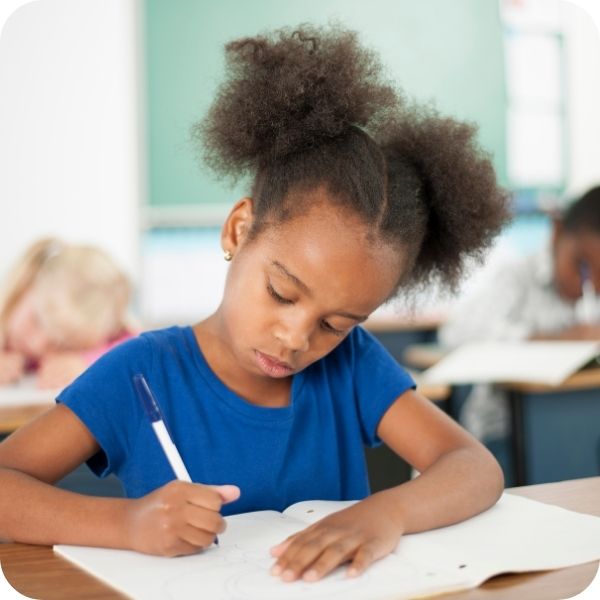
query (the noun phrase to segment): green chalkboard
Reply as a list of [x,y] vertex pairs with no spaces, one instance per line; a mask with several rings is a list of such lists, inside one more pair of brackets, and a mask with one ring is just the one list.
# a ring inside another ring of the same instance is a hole
[[222,77],[224,44],[233,38],[306,22],[321,24],[334,20],[360,32],[363,43],[379,52],[392,78],[399,82],[409,95],[434,104],[442,112],[478,123],[480,143],[492,154],[501,182],[506,182],[505,90],[501,27],[497,0],[304,0],[298,3],[278,0],[146,0],[144,7],[144,39],[146,74],[148,204],[155,207],[230,202],[245,191],[242,185],[233,190],[215,179],[200,163],[196,149],[190,141],[190,128],[206,111]]

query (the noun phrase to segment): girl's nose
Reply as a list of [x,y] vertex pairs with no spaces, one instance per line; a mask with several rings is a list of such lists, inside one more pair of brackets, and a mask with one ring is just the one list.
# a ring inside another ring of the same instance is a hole
[[275,338],[288,350],[294,352],[303,352],[309,350],[310,330],[307,326],[300,324],[283,323],[278,325],[274,332]]

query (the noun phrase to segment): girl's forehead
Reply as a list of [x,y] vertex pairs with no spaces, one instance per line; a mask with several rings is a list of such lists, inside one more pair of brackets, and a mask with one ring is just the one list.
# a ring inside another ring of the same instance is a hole
[[[357,294],[366,296],[367,303],[373,298],[382,303],[394,290],[401,275],[405,257],[401,250],[383,242],[374,237],[371,229],[357,217],[330,206],[322,209],[313,209],[304,214],[266,229],[257,240],[267,267],[277,262],[309,288],[316,291],[326,290],[343,298],[357,298]],[[274,272],[283,270],[277,265]]]

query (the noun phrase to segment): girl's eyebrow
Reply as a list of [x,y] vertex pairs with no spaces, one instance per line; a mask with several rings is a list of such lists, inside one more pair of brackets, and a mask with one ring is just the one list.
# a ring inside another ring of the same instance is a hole
[[[313,295],[310,288],[296,276],[289,271],[285,266],[278,261],[275,260],[270,264],[275,267],[296,285],[305,293],[309,296]],[[356,315],[342,311],[336,313],[337,315],[354,320],[358,322],[362,322],[367,321],[368,315]]]

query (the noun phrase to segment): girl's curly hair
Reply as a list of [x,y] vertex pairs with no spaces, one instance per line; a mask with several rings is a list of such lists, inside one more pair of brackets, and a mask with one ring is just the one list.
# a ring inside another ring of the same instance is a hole
[[220,175],[236,179],[248,173],[253,177],[254,222],[250,238],[256,236],[268,222],[282,221],[308,209],[313,196],[304,192],[325,187],[332,202],[358,214],[379,238],[398,247],[399,256],[408,256],[410,267],[398,284],[410,288],[432,280],[451,287],[456,285],[467,257],[479,257],[508,218],[507,194],[497,187],[494,171],[488,156],[477,146],[474,126],[440,116],[431,109],[408,105],[401,94],[385,78],[377,55],[359,45],[357,33],[333,25],[326,29],[304,24],[295,30],[282,29],[273,33],[233,41],[226,45],[227,74],[205,119],[193,126],[192,135],[202,143],[205,161]]

